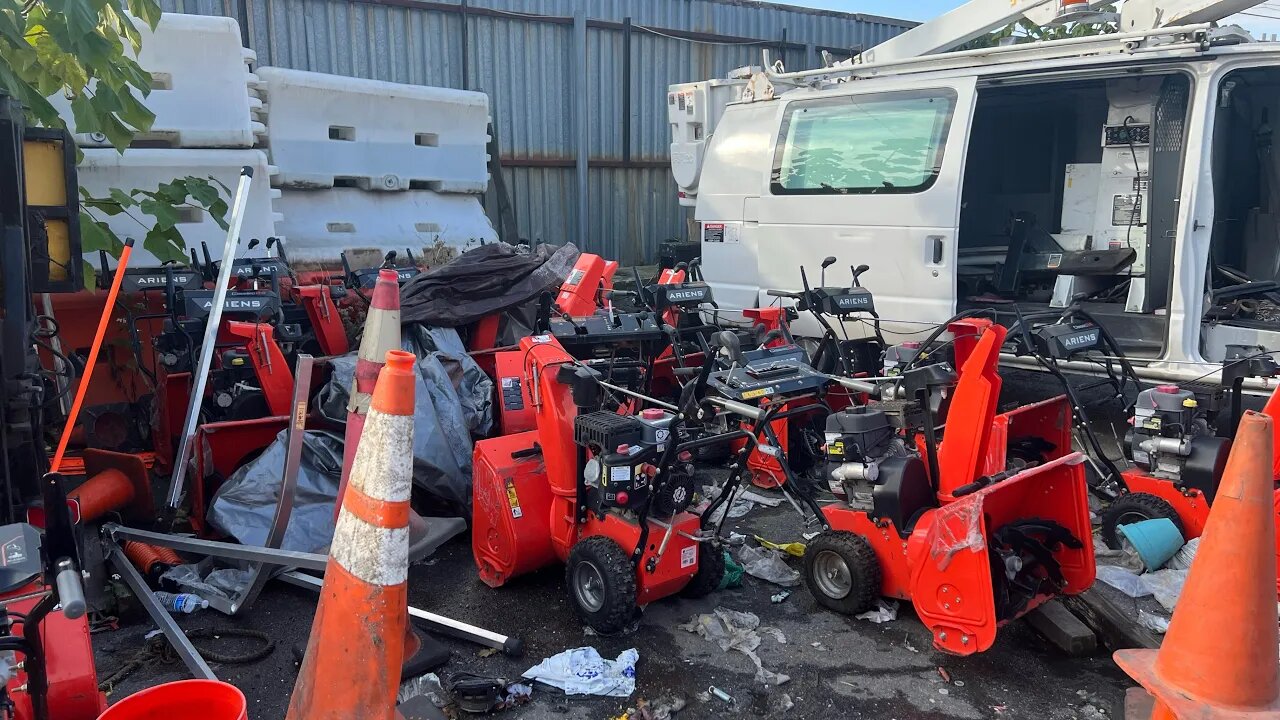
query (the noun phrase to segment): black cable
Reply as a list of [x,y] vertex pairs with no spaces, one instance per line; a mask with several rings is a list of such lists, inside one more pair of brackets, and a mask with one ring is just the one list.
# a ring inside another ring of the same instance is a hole
[[1136,176],[1135,185],[1136,199],[1134,203],[1126,233],[1126,246],[1133,251],[1131,240],[1132,229],[1140,214],[1142,201],[1142,178],[1143,174],[1139,165],[1133,136],[1129,129],[1131,122],[1137,122],[1133,116],[1129,115],[1125,119],[1123,124],[1134,164]]
[[936,327],[932,332],[923,342],[919,352],[903,367],[901,374],[905,375],[909,371],[915,368],[919,361],[931,351],[930,347],[949,327],[953,323],[966,318],[989,314],[994,321],[996,314],[995,308],[976,308],[960,312]]

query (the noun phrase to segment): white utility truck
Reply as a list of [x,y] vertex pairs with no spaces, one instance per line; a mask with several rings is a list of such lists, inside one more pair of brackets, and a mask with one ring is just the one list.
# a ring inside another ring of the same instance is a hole
[[[816,268],[826,256],[837,256],[841,267],[869,264],[861,283],[872,291],[889,342],[919,339],[921,330],[967,308],[994,307],[1004,323],[1020,312],[1039,312],[1079,302],[1113,334],[1147,380],[1186,381],[1212,376],[1229,344],[1280,350],[1280,152],[1273,150],[1273,125],[1280,121],[1280,42],[1257,42],[1239,27],[1219,27],[1217,22],[1261,3],[1248,0],[1126,0],[1111,34],[965,50],[953,49],[1025,16],[1037,25],[1105,20],[1088,0],[975,0],[841,63],[790,73],[778,63],[736,70],[724,79],[673,85],[668,94],[672,165],[682,204],[692,206],[702,242],[703,270],[723,308],[769,306],[768,289],[799,290],[801,265]],[[818,329],[802,313],[796,332],[816,336]]]

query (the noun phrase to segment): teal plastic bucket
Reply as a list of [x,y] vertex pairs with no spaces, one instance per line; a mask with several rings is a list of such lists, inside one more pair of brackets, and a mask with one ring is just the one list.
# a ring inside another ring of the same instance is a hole
[[1120,526],[1118,530],[1138,554],[1147,570],[1152,571],[1160,569],[1181,549],[1185,542],[1181,533],[1170,518],[1156,518]]

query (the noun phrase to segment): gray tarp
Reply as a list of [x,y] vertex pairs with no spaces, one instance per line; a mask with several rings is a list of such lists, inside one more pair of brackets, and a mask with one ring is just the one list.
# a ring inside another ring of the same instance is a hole
[[[261,455],[235,471],[215,494],[207,519],[213,527],[246,545],[261,546],[265,544],[278,499],[285,460],[287,431],[282,431]],[[342,437],[325,432],[308,431],[304,434],[303,447],[292,515],[282,545],[283,549],[307,552],[322,552],[329,544],[334,531],[333,507],[341,472],[343,444]]]
[[[437,502],[451,509],[459,517],[470,518],[473,437],[486,435],[492,426],[492,382],[467,354],[455,330],[411,325],[404,328],[403,348],[418,355],[418,380],[415,391],[414,442],[414,483]],[[284,432],[258,458],[236,471],[216,494],[208,515],[210,524],[245,544],[262,545],[278,499],[285,453]],[[342,436],[310,431],[306,435],[293,517],[286,538],[285,548],[312,551],[327,546],[333,533],[333,505],[342,463]],[[344,424],[357,355],[353,354],[331,359],[333,374],[316,399],[316,410],[328,420]]]

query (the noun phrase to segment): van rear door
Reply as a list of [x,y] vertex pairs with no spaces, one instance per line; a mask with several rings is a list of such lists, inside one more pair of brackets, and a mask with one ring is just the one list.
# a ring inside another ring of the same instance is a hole
[[732,310],[757,307],[761,283],[758,269],[763,262],[759,255],[756,223],[744,223],[744,209],[756,202],[768,182],[769,171],[782,103],[774,101],[727,106],[708,145],[700,180],[695,215],[702,244],[702,268],[704,276],[713,287],[716,300],[720,307]]
[[[849,83],[858,91],[791,99],[784,96],[771,162],[772,173],[758,201],[748,202],[746,221],[756,221],[759,288],[800,289],[800,265],[806,266],[815,285],[823,257],[834,256],[840,261],[827,272],[827,285],[849,285],[850,265],[870,265],[861,282],[874,292],[876,308],[885,320],[886,335],[919,332],[922,323],[935,324],[953,315],[956,295],[956,242],[964,164],[976,90],[975,77],[935,81]],[[803,317],[797,329],[810,335]]]

